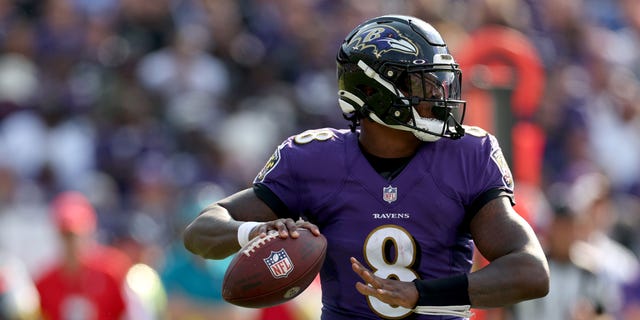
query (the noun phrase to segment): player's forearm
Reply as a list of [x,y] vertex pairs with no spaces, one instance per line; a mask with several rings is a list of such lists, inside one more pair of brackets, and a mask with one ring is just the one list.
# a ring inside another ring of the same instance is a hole
[[524,300],[544,297],[549,291],[549,279],[548,268],[544,259],[535,253],[523,251],[504,256],[493,261],[486,267],[472,273],[468,276],[469,286],[469,297],[474,308],[489,308],[507,306]]
[[236,252],[240,249],[237,238],[237,233],[238,227],[242,222],[236,221],[231,218],[224,208],[214,205],[209,207],[186,228],[183,237],[185,248],[191,252],[208,259],[222,259]]

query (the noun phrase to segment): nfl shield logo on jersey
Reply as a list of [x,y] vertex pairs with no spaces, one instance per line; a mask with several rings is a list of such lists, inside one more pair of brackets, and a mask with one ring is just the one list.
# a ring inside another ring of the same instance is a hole
[[284,249],[282,249],[276,252],[272,251],[268,258],[263,259],[270,271],[274,278],[283,278],[288,276],[293,270],[294,266],[290,258]]
[[388,186],[383,188],[383,200],[389,203],[391,203],[397,200],[397,187],[393,187],[390,185]]

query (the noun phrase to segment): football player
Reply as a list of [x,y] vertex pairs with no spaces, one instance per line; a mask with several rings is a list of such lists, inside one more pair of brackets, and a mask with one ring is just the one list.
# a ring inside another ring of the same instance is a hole
[[[467,102],[461,100],[461,72],[438,31],[429,24],[415,17],[388,15],[365,21],[350,32],[339,49],[337,59],[339,107],[350,124],[350,129],[325,128],[306,131],[287,139],[278,147],[253,182],[253,187],[239,192],[209,206],[187,228],[184,235],[185,245],[191,252],[212,259],[221,259],[236,252],[252,238],[276,229],[282,237],[298,237],[297,228],[308,228],[315,234],[321,233],[329,240],[326,258],[320,274],[322,293],[322,319],[397,319],[407,317],[414,319],[455,319],[469,317],[471,308],[499,307],[546,295],[548,288],[548,267],[541,247],[531,228],[514,210],[513,179],[496,138],[482,129],[462,125]],[[487,267],[470,273],[474,246],[491,262]]]

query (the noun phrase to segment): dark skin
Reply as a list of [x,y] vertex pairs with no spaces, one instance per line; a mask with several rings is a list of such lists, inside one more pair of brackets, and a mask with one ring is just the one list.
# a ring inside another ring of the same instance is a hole
[[[506,197],[499,197],[491,201],[481,208],[471,222],[470,228],[476,247],[483,256],[491,262],[487,267],[469,274],[468,279],[469,284],[468,289],[471,305],[476,308],[486,308],[506,306],[524,300],[545,296],[549,289],[549,271],[544,253],[532,229],[520,215],[514,210]],[[248,188],[209,206],[188,226],[184,234],[184,243],[188,250],[205,258],[214,259],[222,259],[240,250],[237,240],[237,230],[242,221],[258,221],[264,223],[255,227],[250,234],[250,238],[257,236],[264,237],[269,230],[277,230],[282,238],[299,236],[297,228],[306,228],[316,235],[320,234],[318,227],[306,221],[294,221],[290,219],[278,219],[277,215]],[[361,127],[360,142],[366,151],[376,156],[386,158],[399,158],[413,155],[423,142],[419,141],[412,133],[386,127],[369,120],[362,120]],[[350,261],[353,271],[359,275],[362,281],[355,284],[356,288],[361,294],[373,296],[386,303],[409,308],[414,308],[418,300],[418,292],[413,283],[377,277],[356,259],[352,257]]]

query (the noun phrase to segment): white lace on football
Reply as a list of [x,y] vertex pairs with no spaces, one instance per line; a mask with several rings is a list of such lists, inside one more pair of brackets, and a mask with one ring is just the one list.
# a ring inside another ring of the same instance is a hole
[[456,306],[416,306],[413,310],[414,313],[430,315],[444,315],[457,316],[466,318],[470,318],[472,314],[470,310],[470,305],[460,305]]
[[278,232],[271,230],[273,231],[268,232],[266,236],[267,237],[261,238],[263,237],[256,237],[256,239],[252,241],[249,245],[242,253],[249,257],[251,253],[255,252],[255,248],[256,249],[268,242],[278,237],[280,237],[279,236]]

